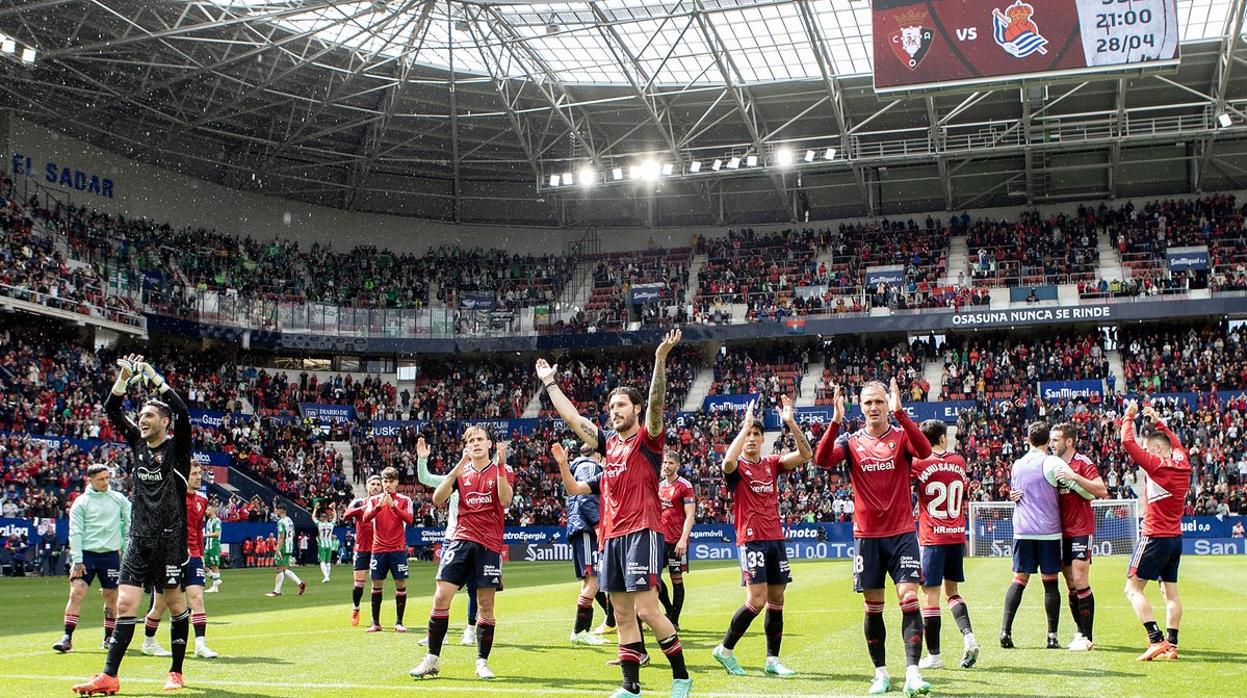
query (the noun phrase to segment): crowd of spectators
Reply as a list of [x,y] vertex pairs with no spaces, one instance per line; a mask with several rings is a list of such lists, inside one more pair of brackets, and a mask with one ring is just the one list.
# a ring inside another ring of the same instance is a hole
[[47,233],[31,203],[24,206],[14,198],[0,197],[0,293],[19,300],[36,303],[60,310],[102,317],[127,324],[137,324],[134,305],[127,299],[109,291],[107,284],[90,265],[68,259],[56,247],[54,236]]
[[1247,327],[1240,326],[1232,331],[1210,326],[1140,330],[1128,329],[1122,330],[1123,371],[1127,387],[1132,390],[1157,393],[1211,391],[1224,393],[1247,389]]
[[[620,354],[574,353],[549,361],[558,368],[559,387],[570,398],[581,414],[599,423],[606,423],[601,418],[605,414],[608,395],[614,387],[631,386],[639,390],[647,398],[653,370],[654,356],[652,351],[639,351]],[[701,365],[700,351],[697,347],[682,346],[675,349],[668,355],[666,363],[666,410],[680,411]],[[542,416],[552,417],[557,415],[546,394],[540,394]]]
[[1099,260],[1097,237],[1101,223],[1096,210],[1081,205],[1075,215],[1058,214],[1045,217],[1036,211],[1022,213],[1016,221],[994,221],[985,219],[973,222],[968,228],[967,239],[972,277],[977,285],[1022,286],[1073,283],[1094,280]]
[[1041,381],[1091,380],[1111,379],[1103,335],[1097,331],[1079,332],[1068,331],[1047,333],[1039,337],[1024,337],[1004,335],[951,335],[939,350],[944,366],[940,400],[1002,399],[1020,395],[1033,395],[1035,383]]
[[932,355],[930,340],[894,341],[836,337],[822,341],[823,370],[816,383],[816,405],[832,405],[835,386],[839,386],[844,392],[847,404],[855,404],[863,384],[872,381],[879,381],[886,384],[896,377],[905,402],[918,402],[926,400],[932,388],[925,378],[925,363]]
[[1245,208],[1238,208],[1234,194],[1212,194],[1200,198],[1158,200],[1136,207],[1131,201],[1116,209],[1102,207],[1098,215],[1108,234],[1112,245],[1117,248],[1127,266],[1144,269],[1165,267],[1165,252],[1172,247],[1208,245],[1210,254],[1210,261],[1213,267],[1230,266],[1247,262],[1247,251],[1244,247],[1245,232],[1243,226]]
[[769,346],[748,348],[737,346],[729,347],[724,345],[716,355],[709,395],[757,393],[759,397],[757,408],[761,415],[761,410],[777,408],[781,394],[794,399],[802,398],[801,381],[808,369],[810,357],[809,347],[799,347],[791,345],[784,347]]

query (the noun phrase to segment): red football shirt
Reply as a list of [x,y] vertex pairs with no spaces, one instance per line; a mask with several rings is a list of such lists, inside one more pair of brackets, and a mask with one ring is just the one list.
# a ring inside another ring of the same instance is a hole
[[186,495],[187,515],[187,544],[190,557],[203,557],[204,537],[203,525],[209,503],[206,497],[196,491],[188,491]]
[[632,436],[625,439],[616,432],[599,430],[598,447],[605,457],[604,467],[598,478],[588,483],[594,494],[600,494],[602,504],[601,535],[603,541],[643,530],[662,531],[658,487],[664,441],[663,434],[655,436],[649,434],[643,423]]
[[[1072,489],[1063,486],[1058,489],[1063,536],[1070,537],[1092,535],[1095,531],[1095,519],[1091,502]],[[1076,453],[1068,465],[1078,475],[1093,480],[1099,477],[1097,466],[1085,455]]]
[[686,516],[685,505],[690,504],[695,504],[695,490],[689,481],[682,477],[677,477],[672,483],[662,479],[658,491],[661,511],[662,534],[666,543],[673,544],[677,543],[682,535]]
[[372,521],[365,521],[363,516],[368,503],[368,498],[358,498],[351,502],[343,514],[343,521],[354,520],[355,540],[355,552],[371,553],[373,544],[374,532],[374,526]]
[[[459,493],[457,524],[453,539],[477,542],[492,551],[500,553],[504,551],[503,535],[505,512],[498,495],[498,478],[499,472],[497,463],[491,462],[485,469],[479,471],[467,466],[453,485]],[[506,479],[513,487],[516,477],[514,471],[508,466],[504,466]]]
[[967,515],[965,501],[967,486],[966,466],[963,457],[957,454],[933,452],[930,457],[913,461],[912,476],[917,483],[919,506],[919,542],[923,545],[940,545],[966,543]]
[[369,498],[362,520],[373,522],[374,530],[372,549],[373,553],[399,552],[407,550],[405,532],[406,526],[413,523],[414,517],[412,501],[407,496],[397,493],[391,496],[394,506],[386,506],[381,503],[386,494],[382,493]]
[[1185,499],[1190,486],[1191,465],[1186,451],[1173,433],[1164,425],[1157,422],[1157,428],[1168,436],[1173,447],[1170,459],[1149,454],[1135,439],[1135,428],[1132,420],[1126,420],[1123,438],[1123,446],[1131,457],[1148,475],[1145,485],[1145,504],[1142,534],[1148,537],[1178,537],[1182,535],[1181,522]]
[[927,458],[931,453],[930,443],[903,409],[892,413],[901,427],[892,426],[880,437],[871,436],[864,428],[852,434],[840,435],[840,424],[831,423],[821,439],[815,453],[814,460],[820,467],[831,468],[848,458],[854,495],[853,530],[856,538],[883,538],[915,531],[911,492],[912,458]]
[[737,546],[757,541],[785,541],[778,510],[778,478],[783,469],[778,455],[765,456],[757,463],[740,458],[736,469],[725,476],[734,500],[732,504]]

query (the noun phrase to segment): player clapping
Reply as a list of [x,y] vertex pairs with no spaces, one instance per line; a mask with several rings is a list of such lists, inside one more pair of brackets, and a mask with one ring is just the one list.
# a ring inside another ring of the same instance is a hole
[[[903,408],[899,388],[894,378],[888,388],[878,382],[865,383],[860,392],[860,407],[866,420],[865,427],[851,434],[840,434],[845,411],[844,397],[838,386],[833,394],[833,419],[815,451],[815,463],[827,469],[849,459],[855,506],[853,524],[857,556],[854,561],[854,588],[864,596],[866,611],[864,625],[867,647],[877,672],[868,693],[874,695],[891,691],[884,644],[886,630],[883,621],[885,576],[891,576],[902,611],[902,629],[907,667],[904,691],[909,696],[929,693],[932,687],[922,678],[919,667],[924,629],[917,592],[921,573],[911,494],[911,461],[931,455],[931,445]],[[900,426],[889,425],[890,414]]]
[[433,493],[434,505],[446,504],[455,490],[460,494],[457,528],[453,539],[444,548],[436,579],[436,588],[428,628],[428,654],[421,663],[410,671],[411,676],[419,678],[434,676],[440,672],[440,654],[448,627],[450,605],[456,592],[470,579],[475,579],[478,606],[476,675],[482,679],[494,679],[495,675],[488,664],[495,633],[494,599],[496,591],[503,589],[502,573],[503,533],[506,509],[513,499],[515,474],[507,464],[504,444],[498,443],[496,462],[489,457],[493,442],[481,426],[469,426],[464,434],[465,454]]

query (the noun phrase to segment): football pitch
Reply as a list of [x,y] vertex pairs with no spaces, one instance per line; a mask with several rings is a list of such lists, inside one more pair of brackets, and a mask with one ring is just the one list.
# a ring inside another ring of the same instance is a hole
[[[613,641],[602,647],[572,647],[567,644],[578,589],[568,563],[514,563],[506,567],[507,589],[497,597],[498,627],[491,665],[499,678],[487,684],[474,677],[475,648],[456,644],[464,624],[465,596],[456,597],[440,677],[419,682],[406,674],[425,654],[419,644],[431,601],[433,565],[413,562],[406,635],[395,634],[392,588],[387,582],[382,634],[364,634],[369,596],[363,596],[364,625],[349,626],[351,576],[348,566],[335,566],[331,583],[322,585],[315,565],[297,569],[309,586],[302,598],[288,582],[283,598],[265,599],[274,577],[268,570],[226,570],[221,593],[208,596],[208,644],[222,655],[216,660],[186,659],[186,696],[356,696],[368,692],[447,696],[608,696],[618,684],[619,669],[605,665],[616,654]],[[1125,557],[1097,559],[1091,574],[1097,598],[1095,651],[1083,654],[1042,649],[1045,633],[1040,584],[1028,590],[1013,631],[1018,650],[1000,650],[997,641],[1003,595],[1011,576],[1007,559],[969,559],[963,594],[983,650],[976,668],[927,671],[938,696],[1081,698],[1129,696],[1242,696],[1247,630],[1247,558],[1187,556],[1182,565],[1181,592],[1185,605],[1179,662],[1136,663],[1146,637],[1122,594]],[[757,619],[736,650],[750,676],[729,678],[709,656],[743,597],[735,565],[703,563],[689,573],[681,636],[696,696],[727,698],[762,696],[864,696],[872,671],[863,639],[863,604],[853,591],[848,561],[795,561],[786,603],[783,659],[799,676],[784,680],[761,673],[765,652],[762,617]],[[99,595],[93,590],[83,608],[74,651],[61,656],[50,649],[61,633],[66,579],[6,579],[0,582],[0,696],[71,696],[69,687],[101,669]],[[141,655],[141,623],[121,672],[122,695],[159,695],[169,660]],[[889,598],[886,614],[890,671],[898,690],[904,675],[897,604]],[[655,662],[641,674],[646,696],[667,695],[671,673],[651,636],[646,640]],[[946,661],[960,656],[961,638],[946,611],[942,637]],[[1060,636],[1068,644],[1074,628],[1063,598]],[[165,617],[157,639],[167,647],[169,622]],[[1151,585],[1153,601],[1164,617],[1158,591]]]

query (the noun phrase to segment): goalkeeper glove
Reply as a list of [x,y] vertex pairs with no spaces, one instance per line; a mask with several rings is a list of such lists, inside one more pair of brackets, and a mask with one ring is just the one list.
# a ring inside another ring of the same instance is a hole
[[159,389],[165,384],[164,378],[158,374],[154,368],[148,362],[142,362],[137,365],[143,379],[146,380],[149,386]]

